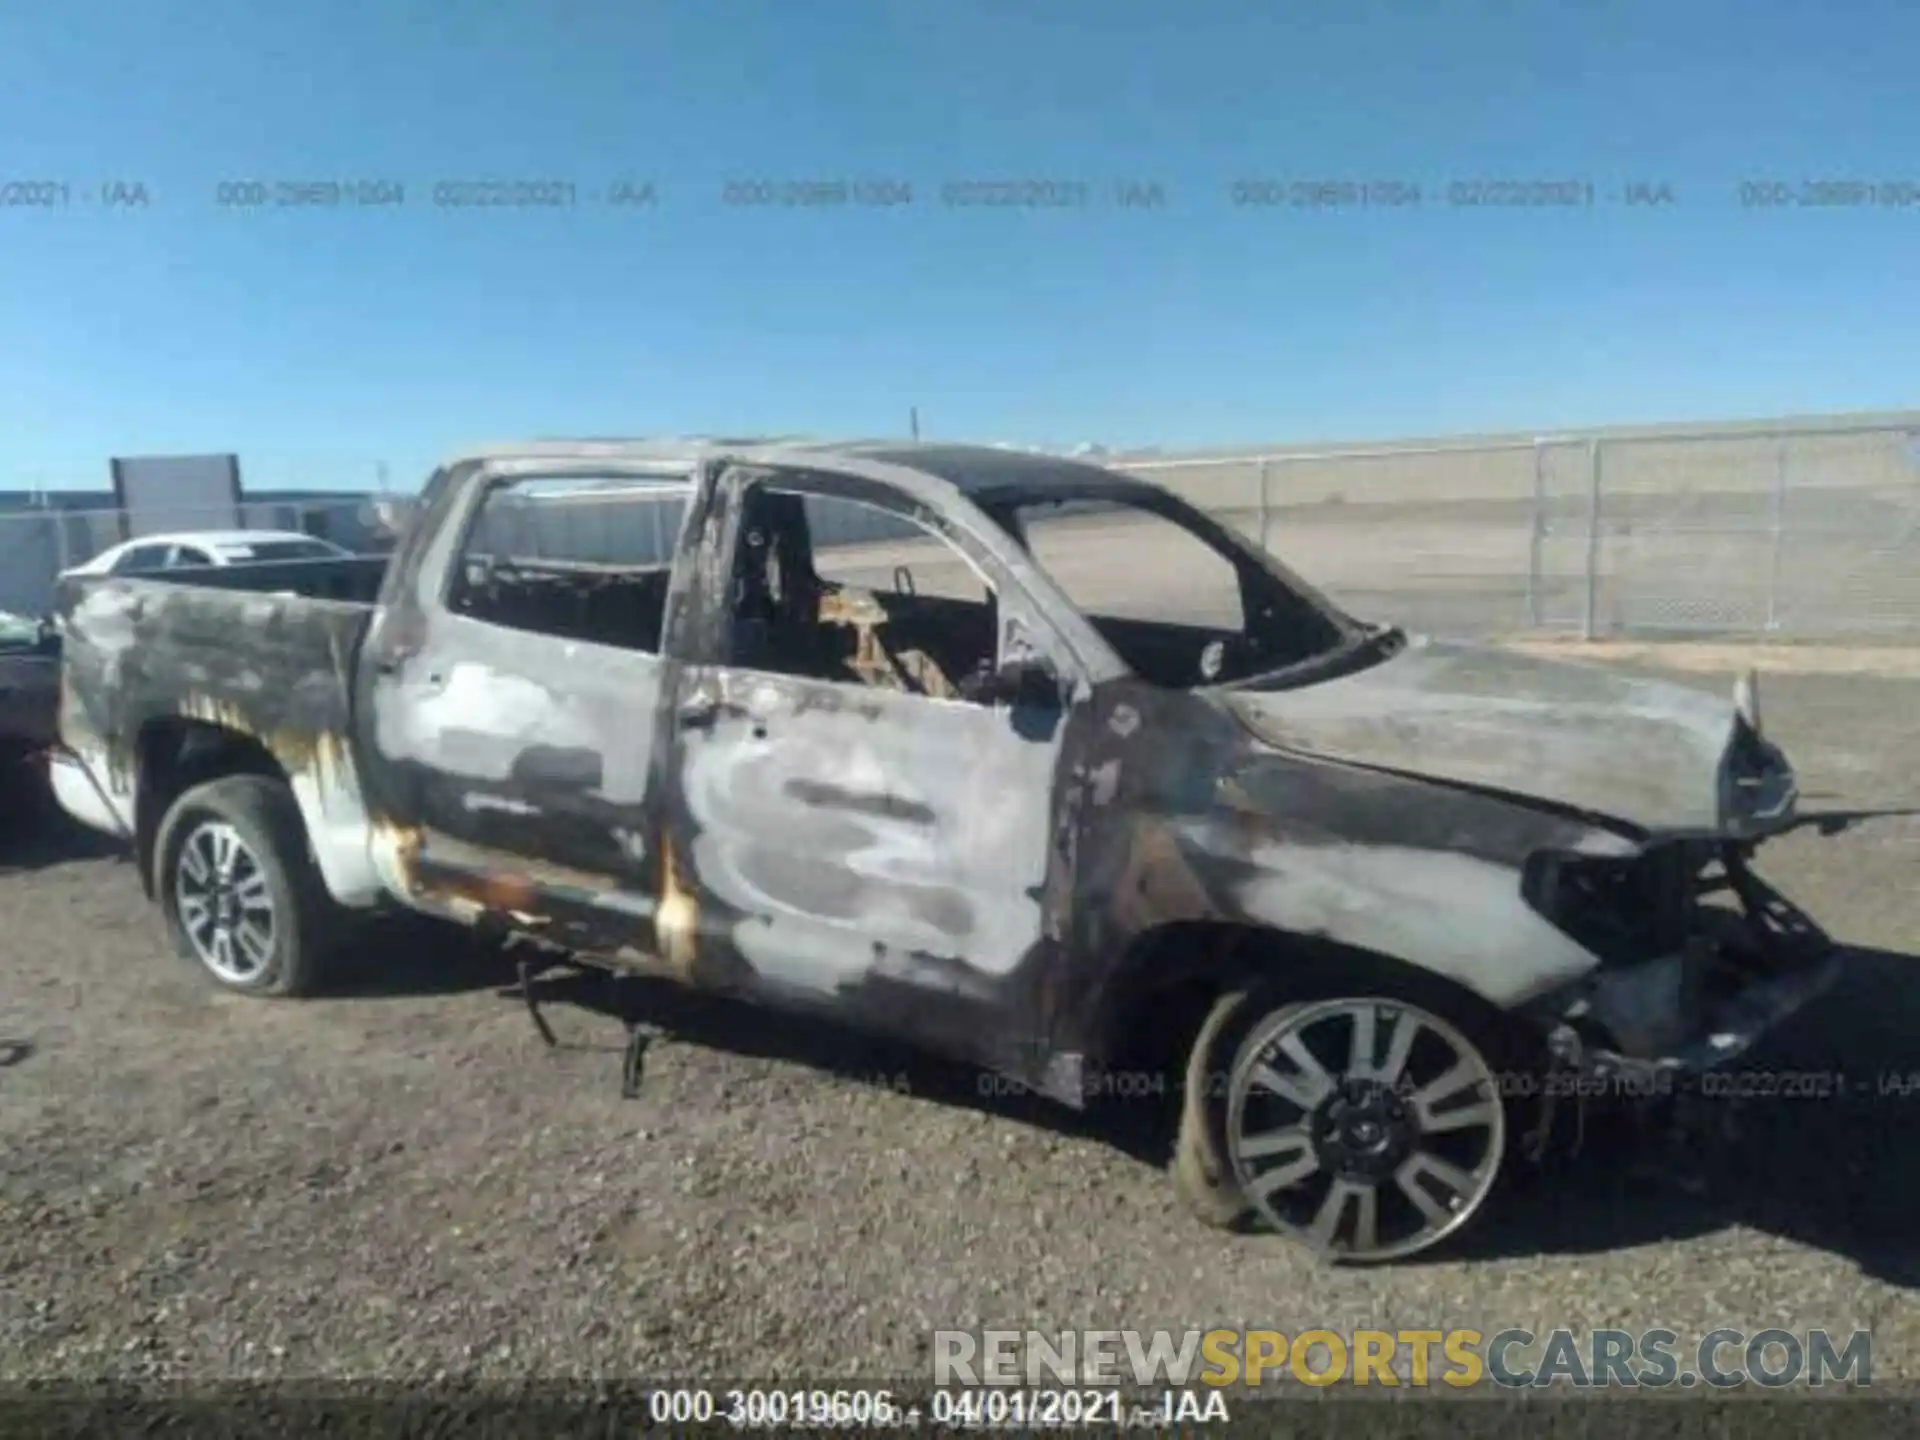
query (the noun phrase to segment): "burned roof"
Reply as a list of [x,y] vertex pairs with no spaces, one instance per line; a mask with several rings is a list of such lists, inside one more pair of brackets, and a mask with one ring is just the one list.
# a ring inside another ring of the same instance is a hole
[[1081,460],[1047,454],[974,445],[892,441],[864,443],[846,448],[849,455],[915,470],[943,479],[968,495],[1028,493],[1043,497],[1047,492],[1150,488],[1121,474]]
[[706,461],[730,457],[747,464],[805,467],[888,478],[908,490],[933,491],[948,487],[975,501],[1153,493],[1151,484],[1079,459],[992,446],[890,439],[818,439],[799,437],[726,437],[692,436],[624,439],[551,439],[489,446],[460,455],[451,464],[482,462],[495,468],[531,473],[547,465],[575,469],[601,464],[684,470]]

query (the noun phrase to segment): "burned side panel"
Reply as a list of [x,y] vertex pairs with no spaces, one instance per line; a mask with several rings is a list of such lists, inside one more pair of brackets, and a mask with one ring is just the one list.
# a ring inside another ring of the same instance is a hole
[[[516,479],[620,469],[560,459],[536,466],[457,466],[436,476],[409,544],[389,575],[360,681],[358,738],[377,824],[372,851],[389,888],[418,907],[469,923],[498,925],[616,965],[692,979],[685,947],[671,941],[674,860],[662,840],[656,781],[658,716],[672,692],[676,667],[669,650],[680,610],[678,565],[610,565],[494,553],[484,542],[468,553],[488,493]],[[683,481],[661,485],[657,497],[683,501],[694,493]]]
[[664,662],[633,650],[515,630],[444,612],[430,619],[421,649],[375,681],[365,715],[366,750],[378,758],[377,801],[382,814],[396,818],[404,835],[384,835],[375,852],[395,893],[470,921],[487,913],[585,952],[638,959],[649,948],[661,858],[647,807],[652,728],[660,700]]
[[1019,970],[1044,946],[1056,746],[1018,736],[1008,711],[881,691],[864,692],[764,675],[722,672],[699,677],[683,702],[690,708],[712,706],[711,725],[684,737],[680,781],[688,828],[687,857],[703,898],[702,943],[718,942],[751,972],[747,985],[802,1001],[840,1003],[913,1034],[942,1033],[972,1046],[1007,1020]]
[[[1071,720],[1064,704],[1045,711],[962,698],[963,654],[1030,656],[1050,639],[1017,594],[1002,593],[998,608],[819,581],[810,564],[796,496],[762,505],[750,497],[763,472],[735,471],[714,488],[696,521],[703,543],[679,581],[675,653],[685,661],[675,703],[657,744],[682,943],[699,951],[700,980],[776,1003],[825,1010],[1023,1075],[1036,1063],[1032,989],[1066,935],[1061,837],[1055,823]],[[883,487],[829,477],[780,475],[773,483],[860,500],[898,500]],[[912,517],[964,550],[940,515]],[[743,594],[748,624],[731,624]]]
[[193,721],[258,742],[286,773],[298,800],[322,876],[336,898],[349,905],[371,905],[382,892],[369,860],[367,812],[351,742],[350,676],[370,611],[363,605],[298,597],[108,578],[85,584],[66,597],[60,735],[117,821],[130,834],[137,830],[138,766],[144,739],[171,722]]
[[1174,923],[1211,922],[1274,936],[1273,963],[1284,966],[1289,940],[1326,942],[1380,954],[1444,976],[1500,1006],[1516,1004],[1588,972],[1596,959],[1528,906],[1521,887],[1526,857],[1542,849],[1601,856],[1635,854],[1635,840],[1566,815],[1514,805],[1499,798],[1322,761],[1273,754],[1254,744],[1228,714],[1197,698],[1126,685],[1103,694],[1081,760],[1085,817],[1078,875],[1075,939],[1062,977],[1042,989],[1059,1000],[1045,1016],[1057,1050],[1098,1060],[1109,1039],[1113,1010],[1143,983],[1149,989],[1208,957],[1156,950],[1154,963],[1170,969],[1164,978],[1130,972],[1122,963],[1143,935]]

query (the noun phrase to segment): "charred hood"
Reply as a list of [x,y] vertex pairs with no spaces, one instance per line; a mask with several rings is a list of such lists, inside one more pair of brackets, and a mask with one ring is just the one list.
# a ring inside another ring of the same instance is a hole
[[1673,683],[1644,680],[1593,665],[1542,659],[1495,648],[1415,638],[1395,655],[1348,676],[1289,689],[1237,688],[1220,692],[1222,700],[1260,740],[1285,750],[1472,787],[1615,819],[1642,832],[1748,833],[1792,814],[1793,777],[1783,758],[1757,735],[1734,703]]

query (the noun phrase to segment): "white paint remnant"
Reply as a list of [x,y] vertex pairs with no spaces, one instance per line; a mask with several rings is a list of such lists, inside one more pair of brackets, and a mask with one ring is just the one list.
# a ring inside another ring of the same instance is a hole
[[406,687],[392,692],[393,704],[381,706],[381,720],[394,720],[391,743],[382,725],[382,742],[390,756],[429,759],[436,770],[504,782],[518,753],[530,744],[599,751],[601,741],[569,705],[538,683],[476,663],[454,664],[442,686],[433,689]]
[[1117,792],[1120,775],[1120,763],[1117,758],[1108,760],[1093,772],[1093,798],[1096,806],[1104,806],[1110,803]]
[[538,814],[538,807],[526,802],[502,796],[497,796],[480,793],[467,793],[462,799],[463,807],[470,812],[489,811],[524,816]]
[[993,710],[873,692],[871,724],[833,713],[795,711],[791,699],[767,715],[767,728],[779,739],[753,740],[743,725],[728,721],[687,748],[683,787],[699,832],[693,859],[701,880],[732,908],[761,919],[737,937],[742,954],[771,977],[807,987],[837,984],[872,969],[876,941],[888,951],[956,955],[990,975],[1009,973],[1041,934],[1042,910],[1033,892],[1046,878],[1047,807],[1057,746],[1019,740]]
[[1521,1003],[1591,971],[1598,962],[1580,946],[1523,903],[1516,870],[1468,856],[1397,847],[1344,845],[1320,847],[1269,842],[1255,846],[1248,860],[1264,872],[1239,886],[1238,900],[1247,913],[1294,934],[1315,935],[1404,960],[1453,979],[1502,1007]]

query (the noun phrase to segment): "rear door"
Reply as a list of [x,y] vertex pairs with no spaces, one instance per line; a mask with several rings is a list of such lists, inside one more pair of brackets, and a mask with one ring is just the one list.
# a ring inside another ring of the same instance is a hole
[[422,562],[398,577],[366,645],[359,724],[366,788],[387,835],[378,847],[390,882],[426,906],[470,918],[479,911],[572,948],[644,963],[650,952],[661,861],[655,846],[653,743],[669,667],[662,654],[667,588],[691,487],[684,481],[602,467],[596,473],[505,474],[468,487],[461,513],[446,515]]
[[[1079,675],[1026,596],[974,537],[933,528],[896,492],[867,482],[783,472],[729,475],[716,496],[717,512],[738,517],[702,558],[724,573],[696,589],[725,607],[704,617],[672,720],[671,763],[679,785],[668,837],[682,894],[675,907],[707,971],[765,999],[832,1009],[1017,1073],[1032,1055],[1034,987],[1063,935],[1071,867],[1061,834],[1062,761]],[[968,697],[979,674],[1019,657],[1045,657],[1062,684],[1059,702],[1021,706]]]

